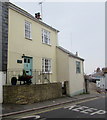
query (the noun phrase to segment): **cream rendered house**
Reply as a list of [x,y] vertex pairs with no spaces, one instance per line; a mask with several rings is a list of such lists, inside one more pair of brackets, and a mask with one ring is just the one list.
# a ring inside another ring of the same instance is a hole
[[[2,6],[2,18],[0,18],[2,22],[2,38],[0,38],[2,45],[1,47],[0,45],[0,50],[3,54],[0,53],[0,78],[3,80],[1,81],[3,85],[7,84],[11,85],[11,78],[13,77],[17,77],[22,74],[23,69],[25,70],[28,75],[32,75],[33,76],[32,81],[33,84],[37,83],[39,84],[47,82],[61,82],[68,81],[68,90],[67,94],[71,95],[70,96],[83,92],[84,86],[84,80],[83,59],[79,57],[60,47],[57,47],[57,35],[59,31],[52,27],[46,24],[36,17],[33,16],[27,12],[22,9],[11,3],[4,3],[0,6]],[[2,85],[0,87],[0,93],[3,93],[2,92]],[[0,99],[2,103],[2,94],[1,94]]]
[[35,84],[35,83],[39,83],[42,82],[37,80],[40,78],[38,78],[37,79],[35,74],[38,74],[38,76],[41,74],[41,71],[50,75],[50,82],[55,82],[57,81],[56,64],[56,52],[57,40],[57,36],[58,30],[55,29],[44,23],[40,20],[34,17],[22,9],[16,6],[11,3],[9,3],[9,7],[8,16],[9,16],[8,21],[8,58],[7,71],[8,69],[7,76],[7,83],[10,84],[11,80],[10,78],[15,75],[16,76],[17,76],[22,73],[20,72],[24,69],[26,72],[28,74],[33,76],[32,82]]
[[68,81],[67,94],[70,96],[76,95],[84,92],[84,70],[83,65],[84,59],[83,59],[79,57],[78,56],[77,54],[75,55],[70,52],[67,50],[61,47],[57,47],[57,80],[61,82],[65,82]]

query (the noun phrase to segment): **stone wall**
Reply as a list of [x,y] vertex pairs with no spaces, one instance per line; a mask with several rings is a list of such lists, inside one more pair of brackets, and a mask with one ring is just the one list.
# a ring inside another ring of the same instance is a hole
[[3,102],[5,103],[20,104],[26,104],[38,102],[51,99],[58,98],[62,96],[62,90],[61,83],[48,83],[50,84],[45,84],[29,85],[18,85],[14,86],[10,85],[6,86],[3,86]]

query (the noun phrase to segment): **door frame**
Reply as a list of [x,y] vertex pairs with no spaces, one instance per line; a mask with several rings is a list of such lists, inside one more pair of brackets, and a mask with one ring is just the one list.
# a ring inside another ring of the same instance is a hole
[[[25,56],[22,58],[30,58],[31,62],[31,74],[32,76],[33,64],[33,57]],[[24,68],[25,72],[26,71],[24,66],[23,66]],[[25,61],[24,64],[23,65],[25,64]]]

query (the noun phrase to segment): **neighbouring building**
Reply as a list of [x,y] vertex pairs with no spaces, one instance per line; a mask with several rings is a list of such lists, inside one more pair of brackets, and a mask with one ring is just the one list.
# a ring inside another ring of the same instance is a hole
[[61,82],[65,82],[68,81],[68,83],[67,94],[71,96],[84,92],[85,87],[84,82],[84,69],[83,65],[84,59],[80,58],[76,52],[76,55],[73,54],[67,50],[61,47],[57,47],[57,80]]
[[0,2],[0,102],[1,104],[3,100],[2,99],[2,92],[3,94],[2,89],[2,83],[3,81],[2,80],[6,81],[4,80],[6,80],[6,76],[7,64],[7,56],[8,52],[7,54],[8,48],[8,3],[2,2]]
[[96,85],[97,87],[102,89],[107,90],[107,67],[104,67],[103,69],[102,67],[102,71],[94,75],[97,79],[98,78],[100,79],[96,81]]
[[86,79],[91,83],[92,82],[96,85],[97,89],[100,88],[103,90],[107,90],[107,81],[106,83],[107,78],[106,80],[107,74],[107,67],[105,67],[101,69],[99,67],[95,70],[93,71],[95,72],[89,75],[88,74]]
[[[2,103],[2,55],[1,50],[2,52],[2,19],[1,14],[3,13],[0,12],[0,31],[1,29],[0,34],[0,103]],[[3,11],[2,10],[2,4],[0,2],[0,11]]]
[[[84,72],[83,63],[84,59],[80,58],[77,54],[75,55],[61,47],[58,46],[57,42],[58,42],[57,38],[58,30],[48,25],[41,20],[40,15],[39,13],[35,14],[35,17],[30,14],[17,6],[9,2],[5,3],[4,1],[4,3],[0,3],[0,9],[2,9],[2,17],[0,17],[2,23],[0,26],[2,30],[2,32],[0,31],[2,35],[0,39],[1,44],[0,45],[0,77],[2,80],[0,84],[0,93],[2,93],[2,83],[3,85],[7,84],[10,85],[11,83],[11,78],[13,77],[17,77],[23,73],[23,69],[25,70],[26,74],[31,75],[33,76],[32,81],[33,84],[40,84],[50,82],[52,83],[57,82],[61,82],[68,81],[67,94],[71,96],[83,92],[84,88]],[[0,102],[2,102],[2,98],[0,98],[1,100]]]
[[[107,0],[105,3],[105,66],[107,69]],[[105,83],[107,87],[107,73],[106,71],[105,78]]]

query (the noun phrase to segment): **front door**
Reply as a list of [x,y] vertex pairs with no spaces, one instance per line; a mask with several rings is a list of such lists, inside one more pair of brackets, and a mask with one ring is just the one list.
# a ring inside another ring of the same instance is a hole
[[30,57],[24,57],[24,70],[25,70],[27,75],[32,75],[32,58]]

